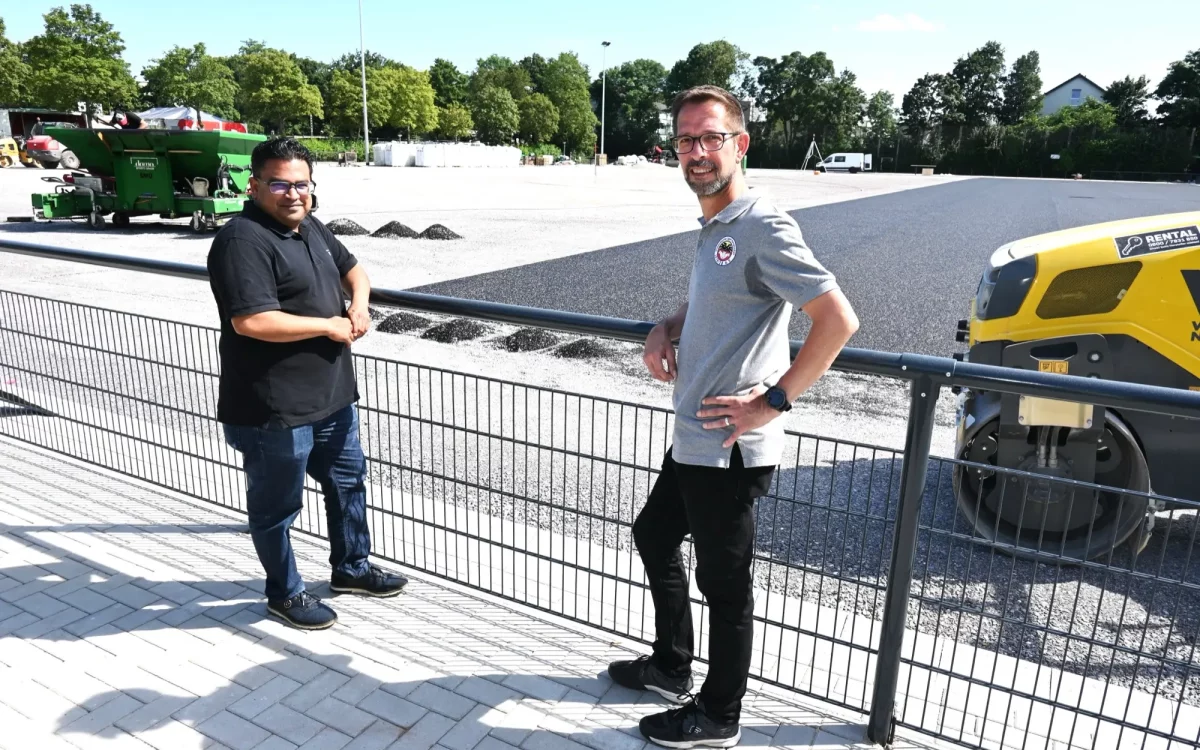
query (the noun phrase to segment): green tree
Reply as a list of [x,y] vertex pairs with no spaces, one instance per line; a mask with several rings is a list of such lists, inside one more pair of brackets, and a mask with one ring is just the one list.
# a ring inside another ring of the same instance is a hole
[[278,134],[284,134],[287,120],[311,115],[320,117],[323,112],[323,102],[318,89],[307,80],[297,63],[288,53],[273,48],[247,55],[243,65],[241,86],[242,92],[240,108],[246,116],[274,125]]
[[1117,120],[1117,111],[1110,105],[1088,96],[1080,105],[1064,107],[1057,112],[1046,118],[1046,125],[1053,129],[1085,129],[1090,128],[1102,133],[1106,133],[1115,129]]
[[[323,102],[328,104],[332,99],[332,86],[334,67],[328,63],[301,56],[293,56],[296,62],[307,80],[317,88]],[[325,125],[325,118],[313,116],[312,121],[313,133],[324,133]]]
[[961,89],[963,122],[969,125],[984,125],[995,121],[999,116],[1002,102],[1001,85],[1005,75],[1004,52],[1000,43],[992,41],[957,61],[951,75]]
[[437,134],[444,139],[451,139],[456,141],[470,136],[475,127],[470,110],[461,103],[453,103],[446,107],[438,109],[438,121]]
[[758,71],[756,78],[759,104],[766,110],[768,129],[777,133],[786,149],[799,147],[803,138],[815,133],[825,151],[849,145],[866,108],[866,96],[857,85],[855,75],[848,70],[838,74],[832,60],[822,51],[809,56],[794,51],[778,59],[763,57],[756,58],[754,64]]
[[1174,62],[1169,67],[1168,72],[1156,88],[1155,97],[1162,101],[1157,110],[1166,125],[1177,127],[1200,127],[1200,48],[1187,54],[1183,60]]
[[358,73],[361,81],[361,70],[365,61],[366,70],[385,68],[394,62],[378,52],[366,51],[361,57],[358,49],[343,54],[331,63],[331,67],[335,70],[340,70]]
[[241,88],[246,60],[250,55],[268,50],[267,45],[262,41],[250,39],[243,41],[237,53],[233,55],[216,58],[233,71],[235,81]]
[[0,104],[18,105],[31,103],[28,100],[28,88],[31,71],[28,65],[23,61],[21,46],[8,40],[5,34],[5,23],[0,17]]
[[520,117],[520,135],[524,143],[533,144],[543,144],[548,142],[557,134],[559,123],[559,114],[557,109],[550,99],[543,94],[537,93],[525,98],[519,103]]
[[1003,83],[1003,100],[999,114],[1000,123],[1011,125],[1019,123],[1037,115],[1042,107],[1042,82],[1040,76],[1040,57],[1037,51],[1031,51],[1015,60],[1011,69]]
[[522,59],[518,64],[528,75],[534,92],[542,92],[543,90],[546,73],[549,63],[541,54],[533,54]]
[[1112,83],[1105,92],[1103,96],[1103,101],[1113,107],[1116,112],[1117,125],[1123,128],[1131,128],[1145,123],[1148,119],[1148,113],[1145,106],[1146,102],[1149,97],[1149,80],[1145,75],[1135,79],[1131,76],[1126,77]]
[[236,118],[235,100],[238,90],[231,70],[216,58],[208,55],[204,43],[199,43],[192,47],[175,47],[142,69],[142,76],[145,81],[144,92],[150,103],[157,106],[186,106],[196,109],[198,121],[202,119],[201,110],[207,110],[221,117]]
[[523,68],[513,63],[511,59],[496,55],[478,60],[476,69],[470,78],[469,87],[471,94],[476,96],[489,87],[501,88],[507,91],[514,100],[518,101],[528,95],[533,85],[529,73]]
[[598,78],[592,82],[590,94],[592,101],[598,105],[603,101],[605,108],[605,147],[609,154],[640,154],[659,142],[658,130],[660,126],[659,109],[666,72],[664,66],[654,60],[638,59],[607,71],[606,82]]
[[[362,85],[360,72],[338,69],[333,71],[329,98],[326,108],[326,117],[338,134],[345,135],[356,133],[361,134],[362,124]],[[391,118],[393,103],[395,78],[382,68],[372,68],[367,71],[367,104],[368,128],[373,132],[386,125]]]
[[566,143],[568,152],[591,152],[595,147],[598,121],[592,109],[589,91],[589,78],[587,70],[574,53],[563,52],[547,64],[543,79],[543,92],[559,111],[559,125],[555,143]]
[[877,144],[893,139],[897,130],[897,122],[894,95],[890,92],[881,90],[874,93],[866,104],[865,115],[866,121],[865,136],[869,143]]
[[910,137],[924,139],[930,130],[943,125],[962,122],[963,116],[961,112],[962,102],[961,90],[953,77],[943,74],[926,74],[920,78],[903,98],[901,109],[901,124]]
[[43,33],[30,39],[22,45],[26,60],[31,72],[28,85],[30,98],[41,105],[74,111],[79,102],[85,103],[88,121],[94,108],[134,107],[137,103],[138,94],[136,84],[121,56],[125,48],[121,35],[89,5],[71,4],[69,13],[61,7],[53,9],[44,15],[45,28]]
[[407,132],[410,139],[414,134],[421,135],[432,132],[437,128],[438,114],[435,102],[435,94],[427,72],[400,65],[386,70],[394,77],[389,124]]
[[685,89],[699,85],[714,85],[733,90],[735,86],[735,76],[739,69],[739,64],[748,57],[734,45],[723,40],[695,45],[689,52],[686,58],[675,63],[665,81],[664,94],[669,99]]
[[513,136],[520,129],[520,116],[517,104],[509,92],[505,89],[494,86],[490,86],[478,92],[473,99],[472,114],[478,138],[488,145],[506,145],[510,143]]
[[437,58],[429,70],[430,82],[435,92],[435,103],[442,108],[447,108],[453,104],[461,104],[465,102],[468,91],[468,77],[464,74],[451,62],[441,58]]

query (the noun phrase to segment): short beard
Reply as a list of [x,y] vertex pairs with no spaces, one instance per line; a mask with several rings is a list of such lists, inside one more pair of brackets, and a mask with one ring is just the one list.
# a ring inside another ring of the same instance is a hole
[[685,173],[685,180],[692,191],[699,197],[709,197],[725,190],[733,179],[733,171],[726,175],[717,174],[714,180],[708,183],[693,182],[690,173],[690,168],[698,166],[711,168],[715,171],[717,167],[715,163],[706,159],[696,161],[689,164]]

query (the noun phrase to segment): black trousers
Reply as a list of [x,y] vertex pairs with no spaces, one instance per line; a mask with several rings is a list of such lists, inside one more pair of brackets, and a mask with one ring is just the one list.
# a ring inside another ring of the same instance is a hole
[[755,535],[754,500],[768,491],[775,467],[745,468],[736,445],[728,469],[676,463],[668,449],[660,475],[633,527],[634,540],[646,570],[655,609],[654,663],[666,673],[677,676],[689,672],[694,652],[694,638],[686,572],[680,546],[685,536],[691,533],[696,563],[696,581],[709,606],[709,672],[699,695],[708,716],[721,721],[739,721],[742,701],[746,689],[753,644],[751,568]]

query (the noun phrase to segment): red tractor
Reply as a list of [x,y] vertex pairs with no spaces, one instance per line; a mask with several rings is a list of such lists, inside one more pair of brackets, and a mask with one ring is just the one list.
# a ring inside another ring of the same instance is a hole
[[70,150],[65,148],[56,140],[42,131],[46,127],[56,127],[77,128],[78,124],[66,122],[39,123],[34,128],[29,138],[25,140],[24,150],[29,158],[39,163],[45,168],[51,169],[59,167],[60,162],[65,169],[78,169],[80,165],[78,157]]

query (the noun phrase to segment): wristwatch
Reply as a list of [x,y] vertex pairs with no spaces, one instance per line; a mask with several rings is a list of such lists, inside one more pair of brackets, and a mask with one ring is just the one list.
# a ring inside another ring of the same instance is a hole
[[786,413],[792,409],[791,403],[785,391],[778,386],[773,386],[768,389],[764,395],[768,404],[777,411]]

